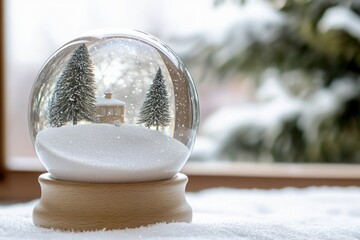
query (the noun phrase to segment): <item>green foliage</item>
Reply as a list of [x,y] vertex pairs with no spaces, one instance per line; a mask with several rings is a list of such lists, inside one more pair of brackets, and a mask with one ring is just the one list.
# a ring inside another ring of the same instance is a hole
[[[341,4],[344,1],[334,0],[321,1],[286,1],[283,7],[279,9],[284,15],[286,19],[283,25],[278,29],[278,33],[271,42],[265,42],[253,39],[252,44],[244,51],[239,52],[234,58],[230,58],[219,70],[225,72],[232,68],[236,67],[240,70],[253,75],[268,67],[275,67],[283,71],[299,69],[310,74],[321,70],[325,75],[325,79],[328,84],[338,77],[346,75],[357,75],[360,71],[360,41],[343,30],[333,30],[326,32],[319,32],[317,28],[319,22],[326,10],[333,6]],[[360,3],[351,0],[350,9],[357,13],[360,12]]]
[[96,88],[93,70],[93,66],[87,48],[85,44],[81,44],[73,53],[66,65],[55,87],[54,93],[50,102],[49,115],[50,126],[55,127],[59,127],[71,121],[73,125],[76,125],[79,120],[84,120],[92,122],[97,121],[96,114]]
[[[360,17],[360,1],[356,0],[310,0],[267,0],[285,18],[284,22],[275,28],[276,33],[271,41],[263,41],[254,36],[249,35],[251,44],[244,50],[240,47],[238,53],[227,59],[218,69],[223,74],[236,71],[249,75],[256,79],[262,75],[264,70],[271,67],[279,70],[284,73],[294,71],[302,72],[305,83],[320,76],[323,83],[322,88],[329,88],[334,81],[353,80],[358,86],[360,74],[360,40],[344,29],[331,29],[325,32],[319,30],[318,25],[324,15],[331,7],[340,6],[347,8]],[[356,97],[341,104],[340,111],[327,119],[323,120],[314,128],[317,134],[316,139],[309,139],[304,130],[299,123],[300,116],[295,116],[282,123],[282,128],[271,145],[270,150],[275,161],[300,162],[339,162],[360,163],[360,91]],[[287,87],[287,81],[286,77],[279,80]],[[288,89],[290,93],[294,93],[293,89]],[[248,2],[244,0],[240,4]],[[223,2],[219,0],[217,4]]]

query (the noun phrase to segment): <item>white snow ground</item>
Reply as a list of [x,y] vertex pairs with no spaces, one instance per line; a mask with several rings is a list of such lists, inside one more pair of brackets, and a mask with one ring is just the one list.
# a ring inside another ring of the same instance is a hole
[[119,128],[109,124],[88,124],[86,125],[71,125],[58,128],[48,128],[40,131],[36,137],[35,148],[38,155],[45,167],[54,178],[58,179],[74,181],[99,182],[131,182],[152,181],[165,179],[169,179],[179,172],[185,163],[190,153],[187,147],[177,140],[165,135],[159,131],[147,129],[139,126],[123,124]]
[[331,187],[314,187],[305,189],[290,188],[278,190],[247,190],[225,189],[211,189],[196,193],[187,193],[187,199],[193,209],[194,215],[192,224],[183,223],[159,224],[151,226],[132,229],[109,231],[102,231],[78,233],[70,232],[63,232],[35,227],[32,223],[32,211],[36,201],[24,204],[5,206],[0,206],[0,239],[5,240],[12,239],[35,240],[74,240],[116,239],[178,240],[182,239],[191,240],[236,239],[257,240],[261,239],[266,240],[315,240],[353,240],[360,239],[360,187],[335,188]]

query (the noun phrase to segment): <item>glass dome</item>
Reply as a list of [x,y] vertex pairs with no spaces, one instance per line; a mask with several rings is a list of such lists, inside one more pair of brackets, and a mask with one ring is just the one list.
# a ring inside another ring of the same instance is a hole
[[29,110],[29,122],[30,134],[38,156],[53,178],[65,180],[100,182],[125,182],[158,180],[171,178],[183,167],[189,156],[193,146],[199,122],[199,109],[197,92],[190,75],[176,54],[167,46],[151,35],[136,31],[124,31],[114,34],[94,34],[76,39],[64,45],[49,58],[40,71],[31,91]]

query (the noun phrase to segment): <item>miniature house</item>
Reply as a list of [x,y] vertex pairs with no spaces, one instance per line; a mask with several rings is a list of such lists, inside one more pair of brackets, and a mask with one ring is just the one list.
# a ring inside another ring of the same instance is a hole
[[104,97],[101,97],[97,99],[97,104],[96,102],[97,110],[97,115],[100,120],[100,123],[107,123],[112,124],[117,121],[124,123],[124,119],[125,103],[117,99],[112,98],[112,93],[108,91],[104,93]]

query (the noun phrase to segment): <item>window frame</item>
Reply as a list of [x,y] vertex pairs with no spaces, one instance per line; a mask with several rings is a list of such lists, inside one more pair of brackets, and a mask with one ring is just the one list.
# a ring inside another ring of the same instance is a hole
[[0,20],[0,71],[0,110],[2,118],[1,120],[0,129],[1,136],[0,137],[0,181],[4,179],[5,171],[5,161],[6,157],[5,148],[6,148],[5,143],[5,113],[5,96],[4,98],[5,90],[5,81],[4,60],[5,56],[4,52],[5,48],[4,43],[4,24],[5,20],[4,1],[0,0],[0,11],[1,15]]
[[[314,165],[304,164],[273,164],[273,166],[267,167],[262,164],[256,165],[256,163],[251,167],[245,163],[223,162],[188,162],[182,172],[188,175],[189,179],[187,187],[187,191],[198,191],[206,188],[221,187],[244,188],[257,188],[264,189],[290,187],[326,186],[360,186],[360,165],[352,165],[348,164],[336,165],[327,165],[317,166],[317,169],[313,170]],[[32,200],[40,197],[40,187],[37,180],[39,175],[46,171],[41,167],[25,167],[20,164],[9,167],[6,163],[6,136],[5,131],[6,127],[5,116],[6,111],[5,106],[5,67],[4,69],[5,56],[4,52],[5,20],[4,1],[0,0],[0,11],[2,15],[0,22],[0,46],[1,50],[0,63],[0,110],[2,118],[0,126],[0,197],[0,203],[5,202],[16,202]],[[340,168],[346,173],[335,174]],[[352,174],[345,174],[350,171]]]

